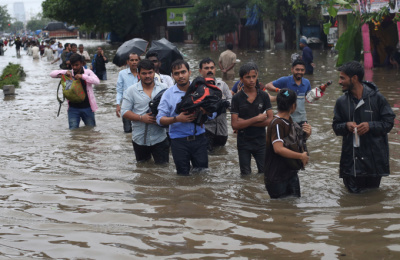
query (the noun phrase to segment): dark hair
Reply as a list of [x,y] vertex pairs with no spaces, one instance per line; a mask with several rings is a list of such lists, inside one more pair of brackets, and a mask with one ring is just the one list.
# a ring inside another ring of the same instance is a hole
[[71,44],[69,43],[65,43],[64,45],[64,49],[65,49]]
[[208,57],[203,59],[202,59],[199,64],[199,68],[202,69],[203,64],[207,64],[212,62],[215,66],[215,62],[210,58]]
[[364,76],[364,69],[360,63],[356,61],[352,61],[348,62],[339,67],[337,70],[344,73],[351,78],[352,77],[355,75],[358,77],[358,81],[360,82],[363,80]]
[[304,61],[302,59],[298,58],[297,59],[293,61],[292,65],[292,69],[293,68],[298,65],[304,65],[302,66],[306,67],[306,65]]
[[141,69],[150,70],[155,70],[154,63],[149,60],[145,59],[143,60],[142,60],[138,63],[137,67],[138,71],[139,74],[141,70]]
[[80,47],[82,46],[83,48],[83,44],[79,44],[79,48]]
[[288,111],[291,109],[292,105],[296,103],[297,99],[297,97],[296,93],[292,90],[285,88],[280,90],[277,96],[277,105],[278,111]]
[[250,73],[251,70],[256,70],[254,71],[258,72],[258,66],[253,62],[249,62],[241,66],[239,70],[239,74],[240,78],[244,78],[242,77],[246,75],[246,74]]
[[73,47],[77,47],[77,44],[73,43],[71,45],[71,49]]
[[147,52],[145,58],[147,59],[151,57],[156,57],[157,59],[158,60],[159,60],[158,53],[153,51],[149,51],[151,52]]
[[232,50],[233,50],[233,45],[230,41],[229,43],[227,43],[226,47],[227,45],[227,49]]
[[82,63],[84,62],[84,57],[78,54],[79,53],[75,53],[71,55],[69,60],[71,65],[78,61]]
[[189,65],[186,61],[178,59],[179,60],[175,60],[171,65],[171,71],[175,69],[179,69],[180,67],[185,66],[189,72],[190,68],[189,70]]

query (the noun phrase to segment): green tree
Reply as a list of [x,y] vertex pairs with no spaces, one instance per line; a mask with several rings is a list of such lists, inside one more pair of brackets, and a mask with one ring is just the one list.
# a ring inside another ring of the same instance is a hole
[[33,17],[27,22],[26,29],[33,31],[39,30],[44,28],[48,23],[52,21],[52,20],[48,18],[44,18],[42,14],[40,13]]
[[23,29],[24,29],[24,25],[23,22],[19,21],[16,21],[12,23],[10,27],[11,31],[15,33]]
[[140,14],[141,6],[141,0],[89,0],[85,1],[77,0],[46,0],[42,3],[43,13],[44,17],[45,17],[73,24],[77,26],[84,25],[88,28],[92,28],[96,31],[103,32],[114,31],[122,38],[131,33],[139,29],[141,25],[141,18]]
[[2,5],[4,6],[0,6],[0,31],[7,31],[9,28],[8,24],[11,24],[11,17],[8,12],[7,7],[6,5]]
[[196,36],[200,43],[207,43],[215,37],[213,36],[233,32],[238,29],[238,25],[240,24],[240,18],[239,14],[242,9],[245,8],[248,1],[244,0],[200,0],[195,3],[194,7],[189,10],[187,14],[188,19],[186,30],[193,33]]

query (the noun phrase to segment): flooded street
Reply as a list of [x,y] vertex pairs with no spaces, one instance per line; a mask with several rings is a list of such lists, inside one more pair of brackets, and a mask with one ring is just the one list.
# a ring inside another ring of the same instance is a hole
[[[171,155],[169,165],[160,167],[150,163],[136,164],[130,134],[123,134],[122,120],[115,115],[115,87],[119,70],[111,62],[116,48],[101,42],[69,39],[68,42],[83,43],[92,57],[97,45],[102,44],[109,61],[107,67],[108,79],[94,88],[99,109],[96,113],[97,126],[93,129],[82,127],[71,132],[68,128],[66,101],[57,118],[58,105],[56,92],[59,80],[48,77],[51,71],[58,68],[57,64],[52,65],[44,59],[35,61],[21,49],[22,58],[16,59],[15,47],[9,48],[0,59],[1,70],[10,62],[22,64],[27,76],[16,91],[18,95],[5,97],[0,92],[0,166],[0,259],[270,259],[400,259],[400,72],[395,70],[373,69],[373,79],[396,113],[395,125],[389,135],[391,176],[382,179],[381,189],[359,194],[349,194],[338,176],[339,160],[341,149],[341,137],[336,137],[331,126],[335,101],[342,94],[333,58],[328,51],[314,50],[315,74],[307,77],[314,87],[331,79],[333,83],[319,102],[305,105],[309,121],[314,131],[307,144],[311,153],[309,166],[299,174],[303,197],[272,200],[265,189],[263,175],[255,174],[241,178],[236,147],[236,137],[231,128],[227,145],[209,156],[209,172],[185,177],[177,176]],[[235,50],[240,61],[236,67],[236,75],[241,64],[253,60],[260,67],[260,81],[264,84],[290,73],[290,51],[251,51]],[[192,68],[192,78],[198,75],[198,62],[208,55],[217,62],[220,52],[211,52],[196,45],[177,45]],[[251,162],[255,173],[255,161]]]

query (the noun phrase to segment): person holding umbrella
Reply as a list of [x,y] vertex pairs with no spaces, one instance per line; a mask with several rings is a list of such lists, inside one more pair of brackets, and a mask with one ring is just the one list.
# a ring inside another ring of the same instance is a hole
[[[135,84],[139,81],[138,77],[137,66],[140,60],[140,56],[135,53],[131,53],[127,62],[128,68],[123,70],[119,72],[118,77],[116,88],[117,93],[116,100],[116,113],[117,117],[121,117],[121,103],[123,98],[123,94],[125,90],[126,90],[131,86]],[[132,133],[132,125],[130,120],[122,117],[123,124],[123,128],[125,133]]]

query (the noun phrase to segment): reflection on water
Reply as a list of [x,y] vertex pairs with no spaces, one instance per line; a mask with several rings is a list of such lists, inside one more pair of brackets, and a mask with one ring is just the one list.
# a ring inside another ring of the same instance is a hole
[[[383,179],[381,189],[357,195],[347,193],[338,175],[341,139],[334,135],[331,126],[335,101],[342,93],[337,83],[338,77],[332,58],[326,52],[314,50],[316,67],[314,75],[308,77],[313,87],[333,79],[322,101],[307,105],[308,117],[314,131],[308,143],[311,154],[311,163],[300,175],[302,198],[270,199],[263,184],[263,176],[255,174],[241,178],[239,173],[235,134],[230,130],[228,144],[210,156],[210,169],[208,173],[198,173],[188,177],[176,176],[174,164],[161,167],[151,163],[135,164],[130,136],[123,133],[121,120],[114,115],[115,85],[119,69],[107,63],[108,79],[94,88],[99,107],[96,117],[97,127],[93,129],[83,127],[73,131],[68,130],[66,104],[62,107],[60,116],[56,117],[58,109],[56,94],[58,80],[49,78],[50,71],[58,68],[44,60],[32,61],[23,50],[21,59],[16,59],[14,48],[10,48],[1,59],[1,70],[8,62],[21,63],[27,74],[26,79],[16,91],[18,95],[3,98],[0,102],[1,146],[0,199],[1,203],[0,258],[129,259],[279,259],[283,258],[306,259],[400,259],[400,195],[399,178],[400,170],[399,137],[400,127],[398,119],[389,137],[391,153],[390,163],[392,175]],[[290,51],[252,51],[236,50],[240,62],[236,68],[248,61],[254,61],[260,66],[260,81],[264,84],[290,73]],[[392,106],[398,117],[400,107],[400,77],[398,72],[378,68],[368,73]],[[178,45],[191,67],[193,77],[198,76],[198,62],[208,56],[217,61],[219,52],[211,52],[196,45]],[[84,45],[91,55],[101,42],[70,40]],[[116,48],[105,44],[106,54],[111,61]]]

